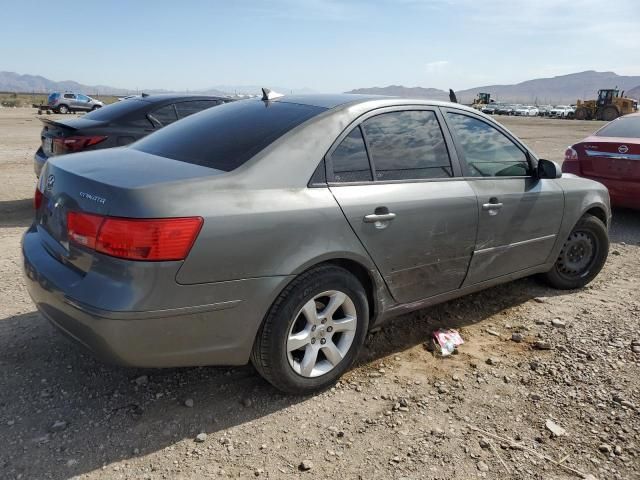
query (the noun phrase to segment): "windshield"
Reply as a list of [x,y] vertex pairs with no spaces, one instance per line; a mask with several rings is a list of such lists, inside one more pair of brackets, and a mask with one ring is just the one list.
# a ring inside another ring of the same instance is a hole
[[606,125],[595,133],[596,136],[611,137],[636,138],[640,138],[640,116],[635,116],[633,117],[622,117]]

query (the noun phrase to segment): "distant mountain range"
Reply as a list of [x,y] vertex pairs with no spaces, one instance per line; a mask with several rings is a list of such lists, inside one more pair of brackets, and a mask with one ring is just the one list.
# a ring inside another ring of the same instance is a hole
[[91,95],[100,94],[109,94],[120,95],[134,92],[130,90],[101,85],[90,86],[81,84],[77,82],[69,80],[61,81],[54,81],[44,77],[36,75],[23,75],[12,72],[0,71],[0,91],[6,92],[29,93],[48,93],[54,91],[76,91]]
[[[574,103],[578,98],[585,99],[595,98],[599,89],[617,87],[621,90],[626,90],[625,95],[634,98],[640,97],[640,76],[621,76],[611,72],[587,71],[583,72],[547,78],[535,79],[512,85],[492,85],[457,91],[457,99],[462,103],[472,103],[479,92],[490,93],[492,99],[505,102],[542,103]],[[449,100],[448,92],[439,89],[416,87],[406,87],[393,85],[386,87],[358,88],[347,93],[374,94],[423,98],[439,100]]]
[[[640,98],[640,76],[621,76],[611,72],[586,71],[556,77],[535,79],[512,85],[492,85],[457,91],[457,98],[462,103],[471,103],[479,92],[486,92],[491,94],[492,99],[507,102],[538,103],[542,104],[573,103],[579,98],[584,99],[595,98],[598,89],[617,87],[632,98]],[[76,91],[91,95],[102,94],[122,95],[136,92],[132,90],[100,85],[84,85],[74,81],[54,81],[41,76],[31,75],[23,75],[12,72],[0,71],[0,92],[27,92],[44,93],[69,90]],[[358,88],[347,93],[373,94],[442,100],[449,100],[448,92],[440,89],[419,87],[404,87],[397,84],[385,87]],[[188,91],[194,93],[214,95],[259,94],[261,87],[256,85],[218,85],[207,89]],[[269,86],[275,91],[286,94],[313,93],[311,89],[290,89],[285,87]],[[148,93],[163,93],[171,90],[143,90]]]
[[[85,85],[71,80],[61,81],[54,81],[41,76],[27,74],[23,75],[12,72],[0,71],[0,92],[32,93],[47,93],[55,91],[72,91],[84,93],[90,95],[122,95],[134,93],[139,93],[134,90],[113,87],[102,85]],[[193,93],[219,96],[232,95],[256,95],[261,93],[261,86],[253,85],[221,85],[199,90],[189,90],[189,93]],[[273,90],[282,93],[291,94],[314,93],[309,89],[292,89],[284,87],[268,86]],[[176,93],[171,90],[145,89],[144,93]]]
[[632,98],[637,100],[640,99],[640,86],[638,86],[634,88],[625,92],[625,96]]

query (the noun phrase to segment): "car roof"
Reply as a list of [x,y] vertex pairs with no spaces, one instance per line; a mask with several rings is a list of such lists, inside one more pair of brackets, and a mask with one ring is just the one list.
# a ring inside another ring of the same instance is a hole
[[477,112],[476,110],[461,104],[428,99],[424,98],[419,99],[415,98],[360,94],[306,94],[302,95],[286,95],[270,101],[292,103],[330,109],[346,108],[356,104],[373,103],[377,108],[388,106],[417,105],[434,106],[453,107],[466,110],[472,112]]
[[196,94],[150,94],[145,96],[140,96],[134,97],[138,100],[143,101],[150,103],[155,103],[171,101],[176,100],[203,100],[218,99],[233,100],[228,97],[220,96]]

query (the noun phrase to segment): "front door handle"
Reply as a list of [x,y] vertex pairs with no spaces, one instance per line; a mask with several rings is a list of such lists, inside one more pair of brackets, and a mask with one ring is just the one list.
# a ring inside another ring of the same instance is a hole
[[396,218],[396,214],[391,212],[387,213],[379,214],[370,214],[365,216],[364,218],[364,222],[366,223],[370,223],[383,222],[390,221]]
[[483,210],[497,210],[502,208],[503,207],[503,203],[486,203],[482,205]]

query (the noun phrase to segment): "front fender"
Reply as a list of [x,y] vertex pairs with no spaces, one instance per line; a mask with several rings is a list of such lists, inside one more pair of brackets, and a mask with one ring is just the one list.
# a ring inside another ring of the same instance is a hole
[[563,217],[557,239],[556,243],[547,261],[549,263],[554,263],[558,256],[565,241],[577,223],[586,213],[595,209],[601,210],[604,214],[606,226],[609,228],[611,217],[611,211],[609,195],[607,188],[600,183],[592,180],[578,177],[574,175],[563,174],[561,178],[556,180],[557,183],[563,190],[565,198]]

